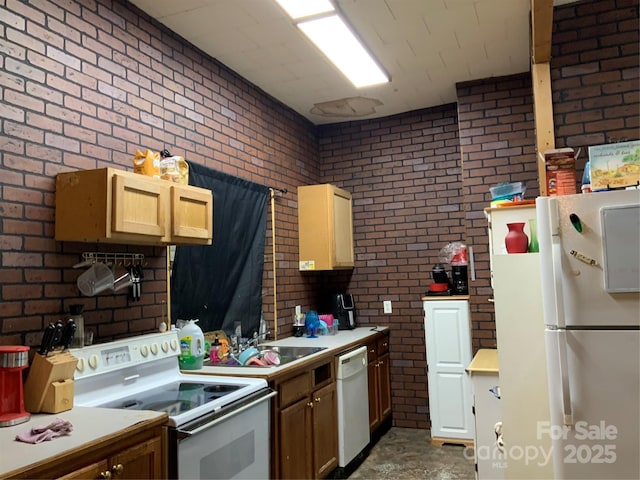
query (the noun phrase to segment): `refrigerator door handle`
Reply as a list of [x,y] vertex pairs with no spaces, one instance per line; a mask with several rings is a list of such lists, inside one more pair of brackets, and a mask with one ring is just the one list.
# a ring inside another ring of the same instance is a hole
[[[564,300],[562,282],[562,276],[563,272],[562,263],[562,248],[560,236],[552,236],[551,255],[551,259],[554,285],[553,292],[555,298],[554,305],[556,321],[555,323],[558,328],[564,328],[566,324],[564,308]],[[546,319],[545,323],[549,323]]]
[[563,423],[567,426],[571,426],[574,424],[572,411],[571,398],[571,394],[567,356],[567,334],[566,330],[558,330],[557,341],[557,345],[559,357],[560,377],[562,399],[563,417]]

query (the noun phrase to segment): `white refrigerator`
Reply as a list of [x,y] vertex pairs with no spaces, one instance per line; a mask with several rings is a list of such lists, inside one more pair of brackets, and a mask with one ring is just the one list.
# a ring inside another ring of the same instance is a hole
[[538,433],[540,437],[548,436],[552,442],[554,477],[558,479],[640,479],[640,189],[552,197],[541,197],[536,200],[537,224],[539,241],[549,393],[550,421],[538,421]]

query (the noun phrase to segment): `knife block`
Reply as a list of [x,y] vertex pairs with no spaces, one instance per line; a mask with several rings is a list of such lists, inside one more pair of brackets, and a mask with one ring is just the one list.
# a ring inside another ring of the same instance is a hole
[[24,401],[25,409],[32,413],[58,413],[73,408],[74,389],[73,374],[79,360],[68,352],[55,352],[47,356],[36,354],[31,365],[24,390]]

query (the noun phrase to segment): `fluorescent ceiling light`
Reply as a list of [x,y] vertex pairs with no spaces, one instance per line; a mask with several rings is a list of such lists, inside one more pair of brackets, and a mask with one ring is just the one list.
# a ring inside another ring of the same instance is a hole
[[307,36],[357,88],[389,82],[389,78],[377,64],[346,24],[342,18],[337,14],[331,0],[275,0],[287,13]]
[[301,22],[297,25],[308,37],[345,75],[357,88],[389,82],[389,78],[380,68],[340,17],[335,14],[320,18]]
[[329,0],[276,0],[292,19],[297,19],[310,16],[334,11],[334,7]]

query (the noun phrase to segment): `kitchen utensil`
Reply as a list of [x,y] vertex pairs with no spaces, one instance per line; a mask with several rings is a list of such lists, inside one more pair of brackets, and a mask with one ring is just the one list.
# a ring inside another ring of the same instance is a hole
[[51,343],[51,349],[53,350],[61,344],[62,334],[64,326],[61,320],[58,320],[55,325],[54,337]]
[[28,366],[28,355],[29,347],[25,346],[0,346],[0,386],[3,386],[0,390],[0,427],[11,426],[25,422],[29,420],[30,416],[25,410],[24,406],[24,402],[22,378],[22,370]]
[[241,365],[246,365],[251,358],[257,356],[259,352],[257,348],[253,347],[250,347],[241,352],[238,357],[238,360]]
[[63,350],[67,350],[71,345],[74,339],[75,333],[77,328],[75,323],[73,319],[69,319],[64,326],[61,337],[60,344]]
[[45,329],[42,336],[41,345],[38,353],[42,355],[47,355],[48,352],[52,350],[53,346],[53,342],[56,328],[54,323],[50,323]]
[[141,265],[131,265],[129,268],[129,273],[131,277],[131,298],[134,302],[140,300],[141,296],[141,280],[143,277],[143,271]]
[[86,296],[93,296],[106,290],[113,288],[114,280],[113,272],[107,265],[101,262],[97,262],[79,276],[77,280],[77,285],[81,293]]
[[113,291],[116,292],[128,287],[134,282],[131,275],[131,270],[119,265],[113,267],[114,282],[113,283]]

